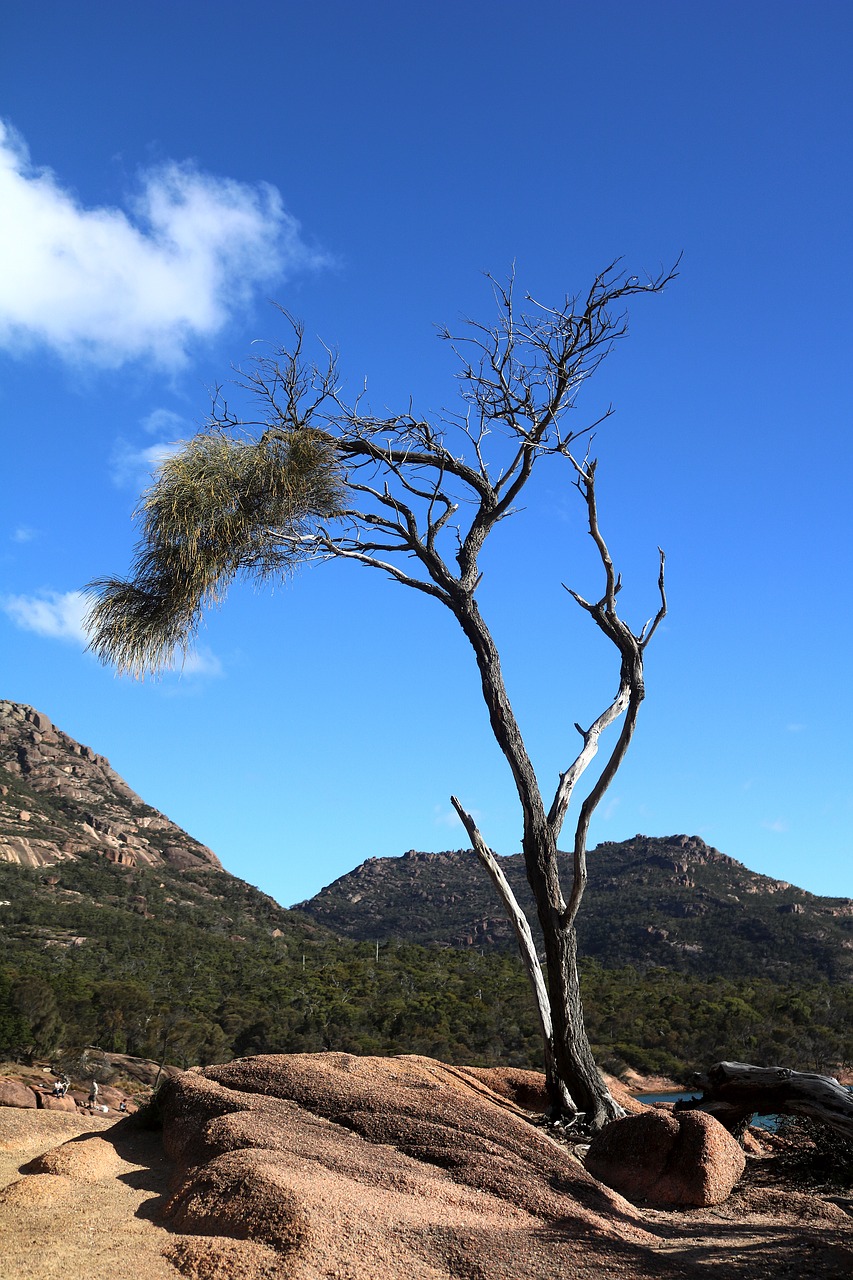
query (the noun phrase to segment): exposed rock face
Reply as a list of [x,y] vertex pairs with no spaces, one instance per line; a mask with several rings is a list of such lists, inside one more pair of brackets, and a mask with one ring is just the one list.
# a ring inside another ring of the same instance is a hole
[[113,1144],[103,1138],[86,1134],[83,1141],[73,1139],[49,1151],[30,1162],[25,1171],[29,1173],[73,1177],[85,1182],[96,1182],[121,1170],[122,1162]]
[[30,867],[50,865],[92,850],[118,865],[172,865],[178,869],[221,866],[214,854],[157,811],[144,803],[102,756],[55,728],[46,716],[25,705],[0,700],[0,859]]
[[59,1111],[63,1111],[71,1113],[76,1113],[77,1109],[77,1103],[74,1097],[70,1095],[62,1097],[43,1092],[37,1094],[38,1107],[44,1110]]
[[[258,1262],[287,1258],[284,1275],[300,1277],[340,1274],[359,1278],[468,1276],[549,1278],[574,1272],[577,1241],[582,1238],[589,1263],[596,1261],[597,1241],[615,1231],[627,1248],[651,1240],[634,1208],[590,1177],[577,1160],[525,1120],[513,1103],[489,1090],[477,1074],[420,1057],[360,1058],[338,1052],[313,1055],[265,1056],[184,1073],[161,1091],[165,1150],[183,1172],[165,1213],[175,1229],[209,1237],[199,1248],[209,1251],[212,1237],[223,1237],[219,1267],[237,1238],[250,1241]],[[193,1248],[184,1240],[174,1260],[192,1276]],[[358,1264],[353,1262],[353,1232],[358,1236]]]
[[[570,1152],[531,1127],[505,1098],[485,1089],[479,1074],[420,1058],[381,1060],[328,1054],[288,1059],[243,1060],[226,1068],[227,1086],[198,1071],[184,1074],[166,1096],[166,1137],[181,1162],[168,1168],[157,1135],[130,1122],[111,1125],[107,1118],[0,1110],[0,1275],[11,1278],[101,1280],[175,1280],[174,1266],[188,1280],[521,1280],[651,1280],[749,1280],[802,1280],[803,1276],[833,1278],[853,1275],[852,1220],[839,1204],[789,1190],[739,1187],[724,1209],[673,1211],[636,1207],[593,1181]],[[491,1077],[511,1093],[525,1083],[520,1077]]]
[[37,1104],[36,1095],[33,1089],[17,1081],[5,1079],[0,1079],[0,1106],[27,1108],[36,1108]]
[[745,1168],[745,1155],[736,1141],[723,1126],[709,1115],[696,1111],[675,1113],[663,1110],[650,1110],[641,1115],[629,1116],[610,1124],[594,1138],[586,1157],[586,1168],[597,1178],[633,1201],[662,1206],[702,1207],[720,1203],[726,1199]]

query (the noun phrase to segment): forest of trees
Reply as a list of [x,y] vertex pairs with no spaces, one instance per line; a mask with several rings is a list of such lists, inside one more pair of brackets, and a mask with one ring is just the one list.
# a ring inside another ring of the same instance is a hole
[[[542,1068],[541,1036],[517,955],[344,940],[283,909],[244,883],[207,872],[184,872],[182,878],[202,888],[215,883],[218,899],[191,911],[173,900],[175,886],[155,872],[128,873],[95,858],[59,868],[68,893],[57,929],[57,904],[44,891],[46,871],[0,865],[0,895],[4,924],[0,954],[0,1058],[47,1057],[87,1045],[187,1065],[228,1060],[248,1053],[338,1050],[370,1054],[419,1053],[458,1063]],[[584,1006],[593,1050],[604,1069],[616,1073],[625,1067],[682,1078],[720,1057],[783,1063],[796,1069],[827,1071],[853,1062],[853,990],[825,982],[788,986],[766,979],[701,978],[667,969],[607,968],[589,960],[582,965]],[[144,898],[146,912],[131,909]]]

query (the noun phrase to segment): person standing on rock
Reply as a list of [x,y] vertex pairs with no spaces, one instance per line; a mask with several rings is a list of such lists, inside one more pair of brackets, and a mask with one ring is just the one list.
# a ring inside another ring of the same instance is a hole
[[93,1108],[97,1103],[99,1088],[97,1081],[93,1079],[88,1097],[88,1105]]

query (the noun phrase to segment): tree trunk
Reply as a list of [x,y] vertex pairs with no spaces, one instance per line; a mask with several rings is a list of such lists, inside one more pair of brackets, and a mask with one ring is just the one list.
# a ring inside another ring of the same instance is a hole
[[[565,907],[561,900],[554,902],[550,899],[547,882],[538,871],[542,865],[556,865],[556,848],[547,826],[538,831],[524,833],[523,848],[529,881],[533,890],[544,938],[553,1031],[553,1047],[557,1081],[567,1090],[584,1118],[584,1127],[595,1131],[626,1114],[612,1097],[594,1060],[586,1031],[581,997],[575,927],[565,922]],[[549,1082],[553,1115],[561,1114],[561,1097]]]
[[776,1067],[765,1068],[737,1062],[720,1062],[693,1078],[692,1087],[703,1090],[703,1097],[697,1101],[677,1103],[678,1109],[700,1109],[711,1114],[732,1131],[748,1122],[754,1114],[782,1114],[808,1117],[827,1125],[848,1139],[853,1139],[853,1094],[831,1077]]
[[593,1058],[583,1019],[574,927],[569,922],[559,880],[556,840],[548,820],[536,776],[506,692],[497,648],[471,594],[460,592],[451,599],[450,606],[474,650],[494,736],[512,771],[523,813],[522,847],[527,878],[534,896],[545,945],[546,965],[552,1020],[552,1043],[544,1042],[551,1117],[572,1119],[581,1111],[586,1126],[594,1130],[625,1114],[611,1096]]
[[464,824],[475,851],[491,880],[513,926],[521,958],[534,996],[543,1042],[543,1056],[551,1103],[550,1112],[557,1116],[575,1115],[580,1109],[575,1104],[557,1068],[555,1053],[550,998],[530,926],[494,854],[486,845],[471,815],[465,811],[456,797],[451,795],[451,801]]

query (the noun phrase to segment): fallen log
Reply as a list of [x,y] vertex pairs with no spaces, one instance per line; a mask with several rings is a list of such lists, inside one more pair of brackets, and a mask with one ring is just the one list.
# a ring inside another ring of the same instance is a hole
[[802,1116],[821,1122],[849,1140],[853,1140],[853,1094],[833,1078],[818,1074],[799,1072],[780,1067],[762,1067],[736,1062],[721,1062],[692,1077],[690,1087],[703,1090],[703,1097],[676,1103],[676,1109],[700,1109],[712,1115],[733,1133],[745,1126],[754,1114]]

